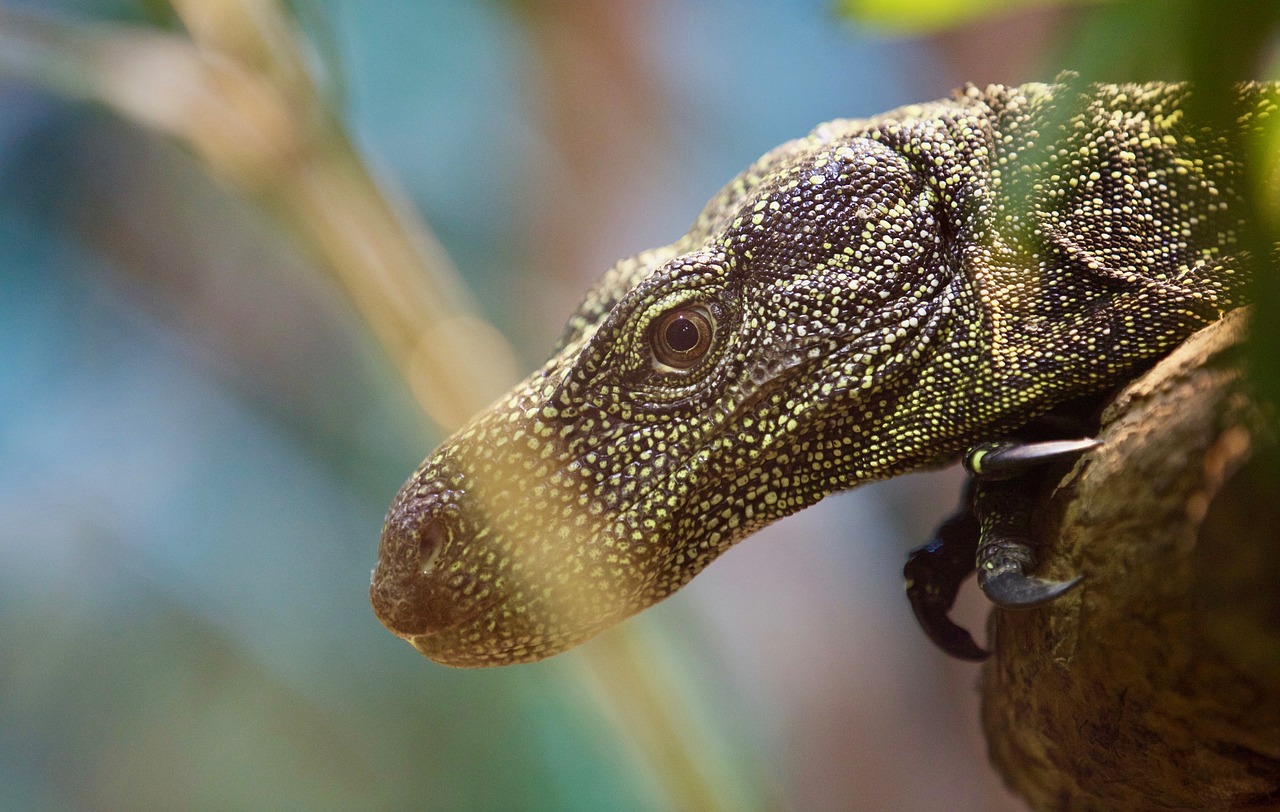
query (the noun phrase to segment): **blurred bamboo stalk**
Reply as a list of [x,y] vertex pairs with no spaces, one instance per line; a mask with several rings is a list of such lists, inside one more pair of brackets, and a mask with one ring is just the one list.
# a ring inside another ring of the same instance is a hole
[[696,713],[696,705],[679,672],[671,647],[645,623],[635,620],[610,630],[575,653],[584,666],[582,678],[635,753],[648,768],[665,796],[660,808],[704,812],[734,812],[780,808],[776,788],[734,761],[735,749],[721,737],[714,735],[718,729]]
[[452,430],[512,384],[516,376],[515,356],[501,333],[475,314],[474,304],[439,242],[366,167],[308,75],[302,38],[274,2],[259,0],[175,0],[174,5],[192,37],[126,26],[59,22],[12,11],[0,12],[0,70],[47,86],[72,97],[101,102],[132,120],[162,132],[189,146],[215,174],[262,201],[299,236],[301,241],[337,279],[391,359],[404,374],[424,412],[445,431]]
[[[366,167],[309,74],[305,40],[275,0],[170,0],[190,37],[129,26],[60,22],[0,9],[0,71],[39,83],[71,97],[101,102],[129,119],[166,134],[193,149],[213,174],[260,200],[291,227],[341,285],[387,353],[407,379],[424,412],[444,431],[452,430],[514,382],[515,356],[499,331],[479,317],[452,263],[427,227]],[[733,809],[757,794],[729,769],[709,730],[689,718],[683,690],[664,666],[661,647],[624,628],[612,630],[581,653],[582,674],[614,723],[640,754],[671,808],[691,810]]]

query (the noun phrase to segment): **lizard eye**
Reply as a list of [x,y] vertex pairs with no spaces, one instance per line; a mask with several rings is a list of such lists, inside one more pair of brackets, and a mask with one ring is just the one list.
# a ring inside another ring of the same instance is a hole
[[703,307],[678,307],[654,321],[650,340],[656,360],[661,364],[677,369],[688,369],[706,354],[711,345],[714,331],[714,321],[710,313]]

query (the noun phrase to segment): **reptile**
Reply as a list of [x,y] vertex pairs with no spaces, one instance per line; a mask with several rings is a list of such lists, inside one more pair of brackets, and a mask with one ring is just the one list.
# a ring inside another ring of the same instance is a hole
[[1200,328],[1244,303],[1256,251],[1250,252],[1245,139],[1278,107],[1276,86],[1246,83],[1233,89],[1226,121],[1195,116],[1196,91],[1184,84],[1092,85],[1064,76],[1054,83],[961,88],[948,99],[904,107],[867,119],[831,121],[768,152],[715,195],[681,239],[619,262],[587,293],[550,360],[444,442],[407,480],[387,514],[371,586],[371,604],[382,623],[434,661],[465,668],[533,661],[563,651],[672,594],[732,545],[761,527],[849,487],[964,458],[977,476],[966,508],[908,561],[908,594],[928,634],[952,653],[977,660],[986,654],[946,617],[960,582],[978,567],[980,585],[999,606],[1031,606],[1053,599],[1079,582],[1041,580],[1015,482],[1037,464],[1086,452],[1095,441],[1045,429],[1059,410],[1131,379]]

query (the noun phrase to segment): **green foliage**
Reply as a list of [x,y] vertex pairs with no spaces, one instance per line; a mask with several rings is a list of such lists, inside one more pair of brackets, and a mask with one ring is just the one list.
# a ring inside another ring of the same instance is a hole
[[840,13],[857,22],[901,33],[912,34],[924,34],[966,23],[977,21],[990,16],[1019,10],[1095,4],[1101,0],[839,0],[838,8]]
[[1058,68],[1076,71],[1088,80],[1109,81],[1193,80],[1199,84],[1224,85],[1231,82],[1262,77],[1260,62],[1280,23],[1280,5],[1268,0],[1230,0],[1221,3],[1208,0],[1128,0],[1100,5],[1080,15],[1074,31],[1065,38],[1054,62]]

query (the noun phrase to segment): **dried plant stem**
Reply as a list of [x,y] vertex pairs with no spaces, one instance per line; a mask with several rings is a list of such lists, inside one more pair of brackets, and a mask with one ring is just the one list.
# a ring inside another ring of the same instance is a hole
[[[498,331],[479,317],[456,271],[432,233],[368,170],[306,71],[305,42],[274,0],[171,0],[190,37],[132,27],[55,22],[12,12],[0,12],[0,70],[44,85],[71,97],[102,102],[127,118],[172,137],[191,148],[214,174],[267,205],[301,240],[338,281],[388,355],[402,371],[426,414],[444,430],[452,430],[512,383],[515,373],[514,353]],[[730,792],[723,773],[713,776],[706,757],[708,732],[671,711],[680,705],[680,686],[654,665],[655,646],[642,644],[629,629],[613,631],[580,658],[583,678],[643,759],[676,809],[726,809],[723,798],[744,796],[742,788]]]
[[267,204],[295,233],[342,286],[391,359],[403,371],[426,414],[446,431],[455,428],[515,380],[514,354],[499,332],[479,317],[457,273],[433,235],[373,177],[302,68],[302,42],[271,2],[176,3],[196,39],[131,27],[54,22],[12,12],[0,15],[0,70],[37,81],[70,96],[102,102],[136,122],[170,135],[191,148],[213,173]]

